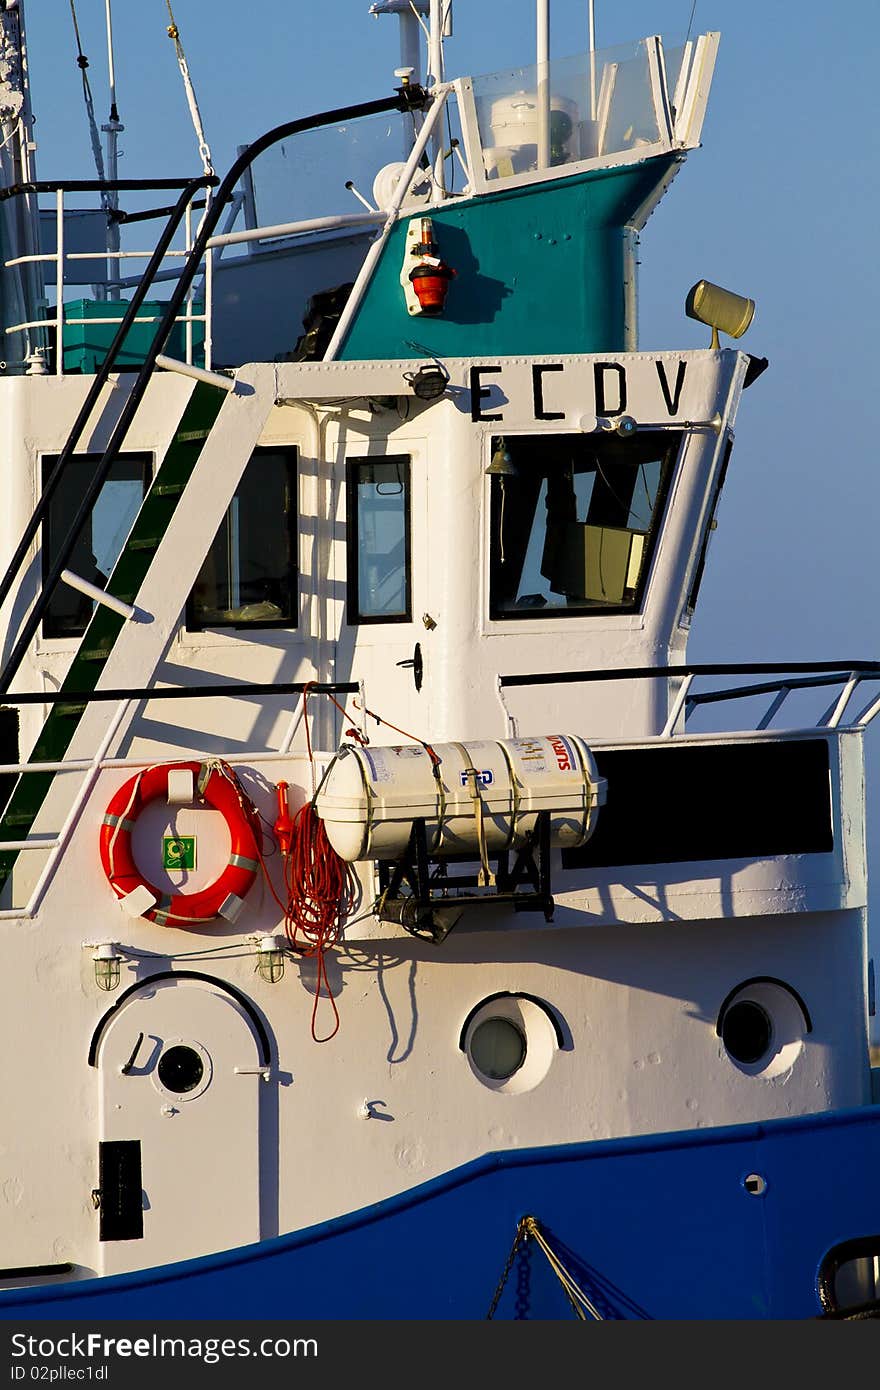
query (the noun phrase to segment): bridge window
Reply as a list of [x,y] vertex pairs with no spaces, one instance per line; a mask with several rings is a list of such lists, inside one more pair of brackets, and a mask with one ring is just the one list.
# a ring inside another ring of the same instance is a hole
[[296,502],[296,448],[264,447],[255,449],[205,560],[187,604],[187,629],[222,628],[296,627],[297,623]]
[[[143,501],[152,467],[152,455],[142,453],[120,455],[115,460],[67,561],[66,568],[81,578],[104,589]],[[102,457],[98,452],[70,457],[50,501],[43,527],[42,566],[44,584],[68,536],[69,525],[94,477]],[[43,632],[46,637],[65,638],[83,635],[94,611],[93,600],[60,581],[52,596],[43,620]],[[57,463],[57,456],[44,456],[42,466],[44,488]]]
[[492,439],[490,581],[490,616],[495,619],[565,616],[573,613],[630,611],[639,608],[680,435],[646,431],[625,439],[617,434],[510,437]]
[[348,622],[406,622],[411,616],[410,569],[410,460],[407,455],[378,458],[352,458],[347,461]]

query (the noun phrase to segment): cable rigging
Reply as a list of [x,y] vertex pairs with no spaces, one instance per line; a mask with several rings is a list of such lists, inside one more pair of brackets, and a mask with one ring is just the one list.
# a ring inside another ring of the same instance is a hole
[[179,30],[171,5],[171,0],[166,0],[170,23],[167,27],[167,33],[174,43],[177,59],[198,144],[199,153],[203,163],[203,171],[206,176],[213,176],[214,172],[211,152],[207,141],[197,100]]
[[[70,7],[77,49],[77,64],[81,73],[84,99],[94,160],[99,181],[106,182],[106,176],[100,137],[95,114],[94,103],[88,75],[89,60],[83,50],[77,14],[74,0],[70,0]],[[107,192],[103,191],[101,195],[103,210],[109,213],[110,203]]]

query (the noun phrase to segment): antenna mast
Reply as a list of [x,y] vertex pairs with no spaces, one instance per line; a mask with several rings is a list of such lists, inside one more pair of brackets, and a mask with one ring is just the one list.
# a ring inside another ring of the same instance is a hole
[[[125,129],[119,118],[116,96],[111,0],[105,0],[110,104],[109,119],[101,128],[107,137],[107,178],[112,183],[118,179],[118,135]],[[118,190],[108,190],[107,199],[108,214],[107,249],[110,256],[108,267],[108,299],[119,300],[120,263],[114,254],[120,251],[120,234],[119,225],[113,214],[118,211],[119,201]]]

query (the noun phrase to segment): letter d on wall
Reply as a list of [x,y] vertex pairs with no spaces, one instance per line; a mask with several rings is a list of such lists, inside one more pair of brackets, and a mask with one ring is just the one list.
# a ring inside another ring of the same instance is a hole
[[[596,362],[594,366],[594,374],[596,409],[596,415],[608,417],[620,414],[626,409],[627,399],[625,370],[620,364]],[[617,382],[612,391],[618,398],[617,403],[612,405],[606,399],[606,377],[609,373],[617,375]]]

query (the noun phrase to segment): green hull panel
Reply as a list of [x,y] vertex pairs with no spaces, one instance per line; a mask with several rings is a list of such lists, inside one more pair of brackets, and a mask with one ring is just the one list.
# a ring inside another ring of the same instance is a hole
[[392,231],[339,355],[348,360],[412,358],[427,349],[438,357],[561,354],[624,350],[624,256],[627,229],[638,210],[663,186],[678,157],[664,155],[627,168],[588,173],[428,209],[442,259],[455,271],[442,316],[409,315],[400,281],[409,216],[401,220]]

